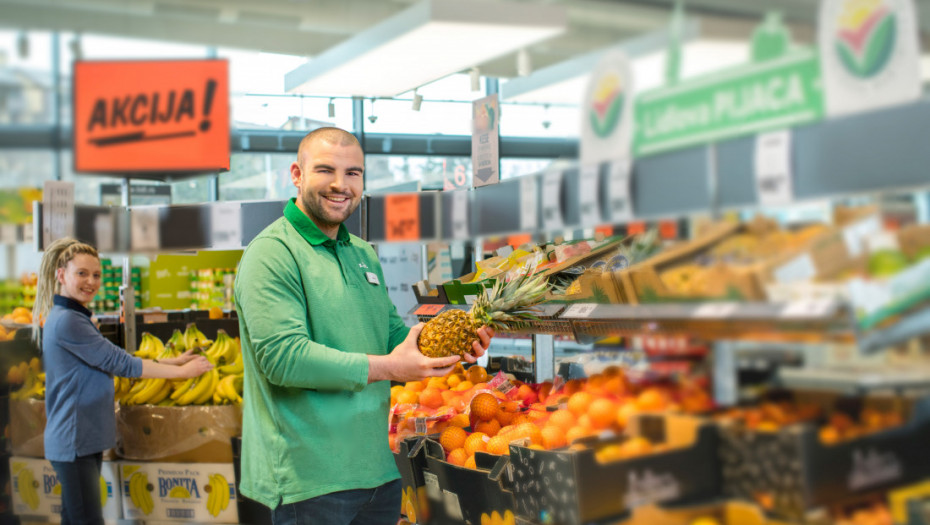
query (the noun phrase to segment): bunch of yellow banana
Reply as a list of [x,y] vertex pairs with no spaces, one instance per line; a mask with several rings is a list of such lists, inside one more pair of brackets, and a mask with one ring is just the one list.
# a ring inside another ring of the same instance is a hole
[[209,475],[209,494],[207,500],[207,510],[213,517],[217,517],[220,513],[228,507],[230,499],[230,489],[229,484],[223,475],[218,473]]
[[209,371],[195,378],[191,378],[185,381],[171,393],[170,398],[175,404],[180,406],[204,404],[210,400],[216,387],[219,382],[219,374],[218,369],[214,368]]
[[135,380],[125,377],[113,376],[114,386],[114,396],[115,400],[119,401],[122,397],[130,391]]
[[15,481],[15,489],[19,494],[23,502],[32,510],[37,510],[39,505],[39,498],[37,490],[39,486],[31,469],[27,468],[24,463],[13,462],[12,467],[12,471]]
[[213,403],[217,405],[231,404],[242,404],[243,375],[240,373],[227,375],[222,378],[217,385],[212,397]]
[[153,359],[159,356],[164,351],[165,346],[161,340],[157,337],[148,332],[144,332],[138,350],[132,355],[145,359]]
[[42,370],[41,360],[35,356],[28,363],[24,361],[10,368],[8,372],[8,380],[11,376],[16,379],[22,379],[19,381],[9,381],[12,383],[22,383],[22,385],[18,390],[11,392],[10,398],[14,400],[36,399],[43,400],[45,396],[45,374]]
[[[217,331],[217,336],[216,340],[205,353],[206,357],[213,362],[219,365],[226,365],[233,364],[241,353],[238,342],[227,334],[222,328]],[[226,373],[241,373],[234,370]]]
[[145,516],[152,512],[154,505],[150,490],[146,472],[139,471],[131,475],[129,482],[129,490],[131,501]]
[[197,348],[204,349],[209,348],[213,342],[206,338],[205,334],[196,327],[195,323],[189,323],[182,337],[185,349]]
[[127,405],[152,404],[157,404],[167,398],[172,391],[172,383],[163,378],[148,378],[137,381],[128,392],[125,393],[120,399],[120,403]]

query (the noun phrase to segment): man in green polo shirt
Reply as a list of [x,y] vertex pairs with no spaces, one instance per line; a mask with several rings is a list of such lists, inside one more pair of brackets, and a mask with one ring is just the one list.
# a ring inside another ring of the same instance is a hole
[[[291,165],[291,176],[299,195],[287,203],[282,217],[267,227],[251,242],[240,261],[235,289],[245,370],[240,490],[244,495],[270,507],[274,524],[318,523],[330,525],[369,524],[395,524],[399,516],[401,493],[399,477],[388,443],[389,381],[406,381],[445,375],[460,357],[428,358],[420,353],[416,344],[422,325],[407,329],[387,296],[382,268],[372,246],[348,232],[343,223],[358,207],[363,191],[364,153],[354,135],[337,128],[322,128],[308,134],[299,145],[298,160]],[[478,357],[486,351],[493,332],[482,328],[473,349]]]

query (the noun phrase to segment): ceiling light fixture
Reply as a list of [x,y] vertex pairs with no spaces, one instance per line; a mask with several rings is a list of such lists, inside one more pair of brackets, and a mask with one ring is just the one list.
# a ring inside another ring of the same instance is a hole
[[517,72],[518,76],[523,77],[530,75],[532,71],[532,67],[531,58],[529,52],[524,48],[519,50],[517,54]]
[[28,58],[30,53],[30,44],[28,34],[25,32],[20,32],[17,41],[17,46],[18,56],[24,60]]
[[334,99],[330,97],[328,105],[328,117],[331,118],[335,118],[335,108]]
[[[605,52],[615,49],[619,49],[626,53],[631,61],[652,54],[663,53],[667,48],[671,32],[667,29],[661,29],[619,43],[604,49],[591,52],[538,70],[527,76],[514,78],[501,85],[501,99],[510,102],[580,104],[590,73]],[[681,36],[682,44],[698,38],[700,31],[699,22],[692,20],[683,25]]]
[[288,92],[305,93],[329,93],[360,96],[394,96],[446,76],[509,53],[563,32],[567,24],[566,9],[556,5],[530,5],[518,3],[447,0],[425,0],[337,45],[285,75],[285,88]]
[[83,52],[80,34],[76,33],[72,39],[69,44],[71,52],[73,57],[73,60],[78,61],[83,59]]
[[423,97],[419,94],[415,88],[413,92],[412,107],[412,111],[420,111],[421,105],[422,105]]
[[480,91],[480,69],[476,67],[472,67],[469,73],[470,75],[470,83],[471,91]]

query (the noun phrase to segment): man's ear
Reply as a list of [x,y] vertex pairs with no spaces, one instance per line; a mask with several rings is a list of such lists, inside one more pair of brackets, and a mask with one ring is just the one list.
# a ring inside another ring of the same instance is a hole
[[293,162],[290,167],[290,170],[292,182],[295,187],[299,187],[301,176],[301,170],[300,166],[298,162]]

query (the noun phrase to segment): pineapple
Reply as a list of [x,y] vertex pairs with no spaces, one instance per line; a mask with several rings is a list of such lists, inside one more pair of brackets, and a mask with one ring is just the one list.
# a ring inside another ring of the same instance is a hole
[[524,322],[537,319],[531,307],[542,302],[548,289],[546,278],[541,274],[532,276],[534,268],[530,268],[529,273],[504,284],[499,279],[489,295],[483,294],[479,295],[469,312],[457,309],[447,310],[426,323],[418,339],[420,352],[429,357],[442,357],[454,355],[461,355],[472,352],[472,342],[478,340],[477,329],[483,326],[488,326],[495,330],[519,328]]

